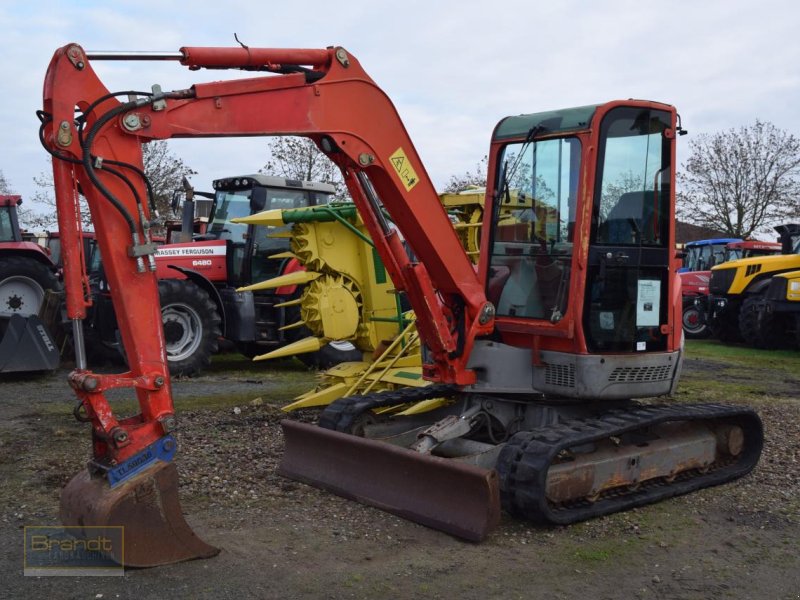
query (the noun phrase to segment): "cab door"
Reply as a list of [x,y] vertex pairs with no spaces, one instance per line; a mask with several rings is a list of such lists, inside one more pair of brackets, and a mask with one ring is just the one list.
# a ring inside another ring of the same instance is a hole
[[588,352],[602,353],[652,352],[667,350],[667,328],[661,326],[668,324],[670,266],[672,242],[670,238],[672,149],[674,139],[673,113],[657,109],[621,106],[610,110],[601,120],[584,307],[584,333]]

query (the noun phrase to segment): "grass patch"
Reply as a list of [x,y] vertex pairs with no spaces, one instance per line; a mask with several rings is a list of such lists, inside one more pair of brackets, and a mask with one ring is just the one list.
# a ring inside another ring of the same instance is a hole
[[615,564],[624,560],[631,560],[635,561],[635,557],[640,554],[643,548],[652,542],[634,535],[626,534],[618,535],[609,534],[601,538],[589,540],[583,539],[570,539],[567,546],[562,550],[563,562],[582,563],[586,566],[593,564],[610,563]]
[[778,369],[796,376],[800,367],[800,351],[792,350],[762,350],[746,346],[725,344],[716,340],[686,340],[686,358],[702,359],[718,362],[722,364],[733,364],[750,368]]
[[677,391],[676,400],[712,402],[742,401],[749,404],[779,400],[795,401],[800,384],[800,351],[775,351],[761,350],[739,346],[729,346],[716,341],[705,341],[693,340],[686,343],[686,358],[700,360],[706,363],[693,366],[690,361],[683,370]]
[[724,373],[718,372],[705,377],[694,375],[683,375],[678,385],[677,393],[679,398],[686,397],[694,401],[701,397],[703,402],[727,401],[745,397],[749,403],[754,398],[766,397],[773,393],[770,389],[769,382],[763,382],[753,381],[743,382],[725,378]]
[[585,548],[581,548],[574,552],[574,556],[577,560],[591,562],[603,562],[609,560],[612,556],[612,551],[608,549]]

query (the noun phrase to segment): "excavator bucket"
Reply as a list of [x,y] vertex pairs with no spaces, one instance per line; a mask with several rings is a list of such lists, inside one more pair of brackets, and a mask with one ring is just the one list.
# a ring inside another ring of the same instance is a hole
[[5,332],[0,343],[0,373],[6,373],[30,371],[47,371],[56,369],[59,364],[60,355],[55,342],[42,321],[35,314],[25,317],[15,314],[10,317]]
[[115,561],[124,566],[137,567],[151,567],[200,558],[209,558],[219,554],[219,549],[209,545],[196,536],[183,517],[178,495],[178,473],[173,463],[156,461],[152,466],[115,487],[110,487],[106,477],[91,475],[88,469],[75,476],[61,492],[60,518],[63,525],[84,527],[83,537],[96,536],[102,527],[122,527],[122,548],[113,548],[110,553]]
[[452,460],[419,453],[386,443],[337,432],[320,427],[284,419],[281,423],[285,440],[285,452],[278,471],[281,475],[322,488],[342,496],[373,506],[402,517],[471,541],[481,541],[500,521],[499,485],[496,472]]

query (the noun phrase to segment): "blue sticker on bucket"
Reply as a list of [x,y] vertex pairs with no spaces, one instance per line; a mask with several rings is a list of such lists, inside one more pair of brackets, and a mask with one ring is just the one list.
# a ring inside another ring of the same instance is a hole
[[173,460],[176,450],[177,444],[173,436],[167,435],[152,444],[140,452],[131,457],[127,460],[108,471],[108,479],[111,487],[118,485],[136,474],[141,472],[156,461],[169,462]]

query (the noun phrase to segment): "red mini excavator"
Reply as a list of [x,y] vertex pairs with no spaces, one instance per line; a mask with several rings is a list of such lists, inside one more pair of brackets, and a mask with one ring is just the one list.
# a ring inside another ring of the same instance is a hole
[[[195,537],[182,518],[176,490],[174,415],[160,323],[150,227],[155,217],[142,167],[142,143],[175,137],[293,135],[310,137],[339,168],[390,277],[414,309],[423,350],[424,375],[433,386],[339,399],[322,412],[319,427],[285,421],[286,452],[280,472],[469,539],[481,540],[498,520],[500,508],[530,520],[566,523],[636,506],[743,476],[758,462],[763,437],[760,419],[748,408],[713,405],[661,405],[633,400],[669,394],[676,386],[682,358],[681,294],[674,251],[675,140],[682,131],[675,108],[657,102],[629,100],[501,119],[492,135],[479,264],[473,268],[391,101],[344,48],[305,50],[186,47],[175,53],[91,53],[72,43],[56,51],[45,80],[41,138],[53,157],[59,224],[63,236],[68,315],[75,323],[78,364],[69,381],[79,397],[75,416],[92,424],[93,456],[88,469],[66,485],[60,512],[67,525],[125,525],[125,563],[142,566],[212,555],[217,551]],[[80,320],[85,315],[86,277],[78,253],[78,191],[87,197],[109,282],[131,371],[114,376],[89,372],[82,357]],[[109,92],[95,75],[93,60],[174,60],[191,69],[241,69],[258,73],[251,78],[195,84],[189,89]],[[115,388],[132,388],[139,400],[140,414],[122,419],[112,409],[105,392]],[[385,410],[432,398],[446,399],[430,412]]]

